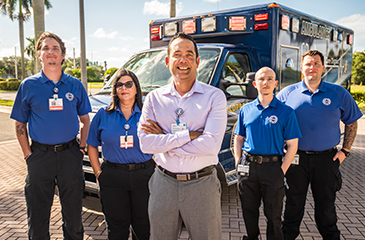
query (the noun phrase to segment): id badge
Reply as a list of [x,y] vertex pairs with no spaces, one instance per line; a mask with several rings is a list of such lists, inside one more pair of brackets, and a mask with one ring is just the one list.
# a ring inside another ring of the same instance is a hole
[[296,153],[291,164],[295,165],[299,165],[299,155],[297,154]]
[[63,109],[63,99],[61,98],[50,98],[49,101],[49,110],[52,111],[62,111]]
[[186,123],[180,123],[178,126],[175,122],[174,124],[171,124],[171,133],[174,134],[178,131],[181,131],[186,129]]
[[125,136],[120,136],[120,147],[123,148],[127,149],[128,148],[132,148],[133,146],[133,135],[129,135],[128,137],[127,135],[127,141],[125,141]]

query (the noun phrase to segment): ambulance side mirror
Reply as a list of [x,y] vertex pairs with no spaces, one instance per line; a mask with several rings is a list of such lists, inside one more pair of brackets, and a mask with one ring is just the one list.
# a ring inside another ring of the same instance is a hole
[[[237,83],[232,82],[224,79],[220,79],[219,83],[219,87],[225,94],[227,98],[227,99],[234,98],[242,98],[255,99],[257,96],[257,91],[255,87],[254,87],[252,83],[254,80],[255,73],[254,72],[250,72],[246,74],[246,78],[245,82]],[[236,86],[240,86],[240,88],[238,87]],[[243,91],[240,89],[244,89]]]

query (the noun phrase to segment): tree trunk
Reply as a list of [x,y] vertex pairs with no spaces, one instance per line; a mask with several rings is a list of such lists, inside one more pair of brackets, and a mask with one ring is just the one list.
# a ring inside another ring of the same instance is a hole
[[176,16],[176,0],[170,0],[170,18],[172,18]]
[[45,30],[44,10],[44,0],[33,0],[33,12],[35,37],[34,39],[36,56],[35,59],[34,66],[35,64],[35,73],[36,73],[40,72],[41,68],[41,64],[39,59],[37,56],[37,50],[36,48],[37,42],[40,36]]
[[21,61],[21,66],[22,70],[21,72],[22,74],[20,78],[22,81],[25,77],[25,71],[24,54],[24,22],[23,15],[20,15],[19,18],[19,31],[20,43]]
[[80,22],[80,47],[81,47],[80,51],[80,55],[81,73],[81,80],[85,88],[86,92],[88,91],[87,80],[86,61],[86,51],[85,32],[84,13],[84,4],[83,0],[79,0]]

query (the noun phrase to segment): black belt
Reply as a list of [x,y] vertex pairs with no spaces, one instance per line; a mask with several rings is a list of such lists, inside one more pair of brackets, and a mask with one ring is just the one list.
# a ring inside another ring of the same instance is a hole
[[211,175],[213,172],[214,167],[215,169],[215,165],[211,165],[209,166],[204,168],[198,171],[190,173],[174,173],[167,170],[160,166],[157,167],[161,170],[161,171],[167,175],[176,179],[179,181],[185,181],[195,179],[206,176]]
[[276,162],[282,159],[282,156],[280,155],[259,155],[247,154],[247,158],[246,159],[250,162],[254,162],[259,164],[271,162]]
[[70,148],[75,144],[77,144],[76,138],[66,143],[53,145],[42,144],[33,140],[32,141],[32,146],[33,146],[43,151],[50,151],[59,152]]
[[112,166],[116,168],[120,168],[124,170],[131,171],[137,170],[139,169],[146,168],[152,164],[153,163],[153,159],[151,157],[151,159],[147,161],[142,163],[130,164],[125,164],[113,163],[105,159],[104,160],[105,163]]
[[298,149],[298,153],[299,152],[311,155],[317,155],[331,152],[335,150],[337,150],[337,148],[336,147],[323,151],[303,151]]

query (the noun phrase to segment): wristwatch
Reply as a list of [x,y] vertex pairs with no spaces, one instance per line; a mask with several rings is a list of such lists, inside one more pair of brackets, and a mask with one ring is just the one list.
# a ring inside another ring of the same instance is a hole
[[342,151],[345,155],[347,158],[350,154],[351,153],[343,148],[339,151]]

